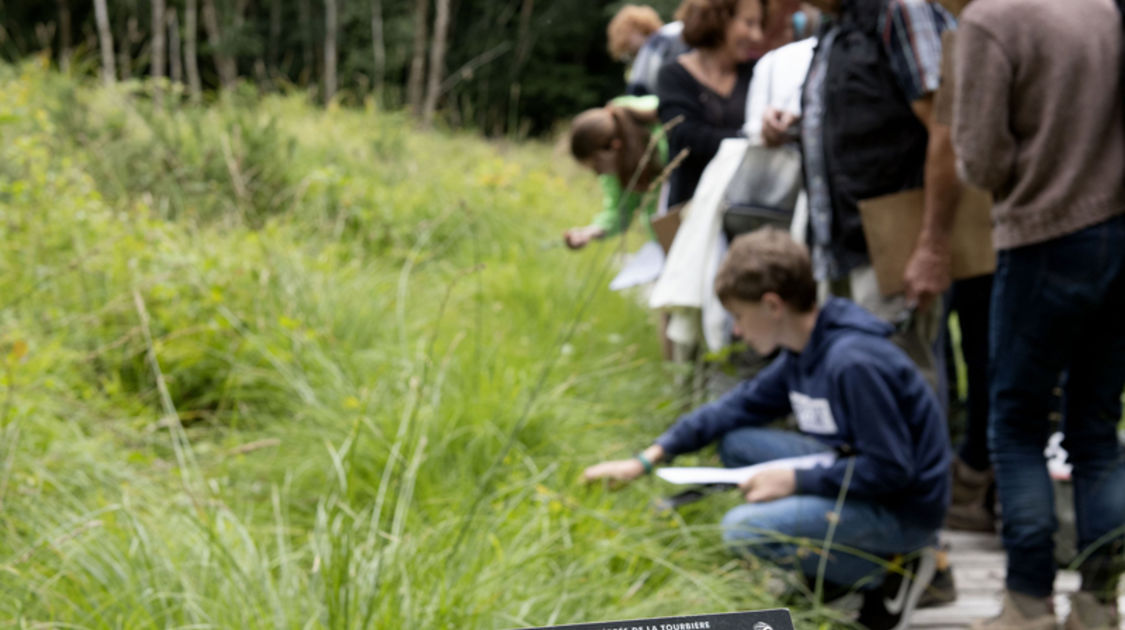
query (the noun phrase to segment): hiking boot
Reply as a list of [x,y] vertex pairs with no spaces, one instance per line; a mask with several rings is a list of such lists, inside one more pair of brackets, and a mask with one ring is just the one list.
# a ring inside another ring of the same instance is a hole
[[907,627],[912,613],[923,591],[931,582],[936,566],[936,552],[934,548],[926,548],[897,568],[891,568],[880,587],[864,592],[863,602],[857,622],[870,630],[901,630]]
[[993,473],[991,469],[980,471],[975,470],[959,458],[955,458],[952,467],[952,502],[946,518],[946,528],[990,533],[995,531],[995,517],[988,504],[989,490],[993,483]]
[[1092,593],[1080,591],[1070,595],[1070,612],[1065,621],[1064,630],[1117,630],[1119,621],[1116,602],[1104,603],[1098,600]]
[[[971,630],[1057,630],[1057,621],[1050,598],[1044,600],[1006,590],[1001,614],[990,619],[974,621],[970,626]],[[1041,608],[1047,612],[1041,614],[1024,614],[1016,599],[1028,602],[1035,608]]]

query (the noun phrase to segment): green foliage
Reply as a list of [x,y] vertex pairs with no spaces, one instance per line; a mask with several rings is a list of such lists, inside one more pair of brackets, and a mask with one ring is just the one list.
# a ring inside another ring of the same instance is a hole
[[[452,2],[441,104],[446,122],[458,127],[473,128],[494,136],[550,133],[556,123],[622,93],[624,66],[608,59],[604,28],[622,1],[557,0],[538,2],[527,0],[463,0]],[[221,37],[213,39],[200,17],[197,24],[198,64],[205,89],[218,90],[219,80],[215,52],[232,58],[240,78],[265,92],[297,86],[308,96],[320,90],[325,69],[325,3],[311,0],[275,0],[260,2],[214,1]],[[340,101],[353,106],[370,100],[393,109],[403,108],[414,40],[415,0],[380,0],[385,56],[384,77],[378,86],[372,26],[372,2],[338,2],[337,69]],[[17,60],[43,51],[73,73],[94,76],[99,72],[97,31],[92,3],[0,3],[0,60]],[[137,0],[106,0],[117,56],[119,78],[150,76],[152,28],[150,2]],[[181,41],[186,41],[184,0],[166,0],[167,8],[178,11]],[[669,20],[677,3],[659,0],[651,3]],[[434,14],[433,0],[430,4],[427,28],[432,31]],[[70,33],[64,37],[63,24],[70,21]],[[432,35],[426,40],[427,59],[432,40]],[[64,57],[64,48],[69,40],[70,53]]]
[[[151,102],[127,91],[92,95],[79,94],[72,85],[56,81],[48,81],[44,87],[56,90],[57,97],[44,106],[63,140],[59,148],[71,154],[95,156],[83,166],[96,181],[109,204],[127,204],[139,191],[157,201],[153,208],[166,219],[182,218],[208,221],[233,215],[259,226],[265,218],[286,208],[291,202],[279,194],[291,188],[297,174],[288,172],[296,142],[278,128],[276,117],[253,106],[246,95],[232,94],[210,109],[188,107],[172,112],[156,109]],[[82,99],[90,105],[82,108],[73,107],[74,99]]]
[[[29,64],[0,68],[0,289],[0,571],[0,620],[90,627],[496,628],[769,605],[756,569],[728,559],[714,530],[725,501],[713,501],[680,515],[653,515],[647,504],[667,489],[650,480],[620,494],[576,482],[582,467],[600,458],[627,454],[670,421],[679,405],[667,393],[650,315],[631,299],[604,289],[616,244],[575,255],[556,245],[563,227],[585,220],[597,204],[594,182],[547,145],[490,145],[464,135],[406,133],[401,118],[369,112],[312,109],[297,96],[220,102],[209,108],[155,111],[134,94],[81,87]],[[226,141],[244,177],[242,197],[223,156]]]

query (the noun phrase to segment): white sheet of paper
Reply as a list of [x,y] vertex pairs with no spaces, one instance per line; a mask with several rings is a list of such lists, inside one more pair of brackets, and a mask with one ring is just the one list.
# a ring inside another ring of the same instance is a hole
[[798,470],[829,466],[837,460],[837,454],[831,451],[811,455],[780,459],[746,467],[734,468],[708,467],[669,467],[658,469],[655,474],[666,481],[676,484],[740,484],[759,472],[771,469],[789,469]]
[[629,259],[619,274],[610,282],[609,289],[616,291],[654,281],[658,278],[663,268],[665,257],[664,253],[659,244],[654,241],[648,241],[633,255]]

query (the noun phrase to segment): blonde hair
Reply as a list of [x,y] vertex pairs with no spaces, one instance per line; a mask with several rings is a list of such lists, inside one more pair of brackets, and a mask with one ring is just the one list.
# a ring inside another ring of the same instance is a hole
[[627,4],[618,11],[607,26],[607,49],[613,59],[621,61],[635,54],[636,50],[631,49],[631,34],[638,33],[646,38],[663,26],[663,22],[658,13],[651,6]]
[[646,111],[612,105],[601,108],[590,109],[578,115],[572,123],[570,137],[571,153],[576,160],[583,161],[595,155],[598,151],[610,149],[614,140],[619,140],[615,173],[622,186],[626,188],[635,176],[634,190],[645,190],[660,173],[662,166],[658,155],[651,155],[645,164],[645,155],[651,139],[652,128],[659,120],[655,111]]

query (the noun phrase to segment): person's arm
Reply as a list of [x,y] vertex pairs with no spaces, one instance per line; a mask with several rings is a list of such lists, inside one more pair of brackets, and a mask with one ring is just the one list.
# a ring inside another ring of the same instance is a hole
[[634,458],[602,462],[586,469],[582,476],[587,482],[602,479],[617,481],[631,481],[645,474],[651,466],[682,453],[695,451],[712,442],[728,431],[740,426],[752,426],[767,423],[791,411],[783,371],[784,359],[778,359],[752,380],[741,383],[717,401],[701,407],[680,419],[651,445]]
[[[772,71],[765,71],[772,75],[768,80],[770,95],[768,104],[763,108],[755,127],[760,133],[760,138],[766,146],[775,147],[799,141],[799,125],[801,114],[801,98],[815,49],[815,40],[811,39],[793,43],[770,53],[767,57],[772,58],[774,66]],[[759,80],[758,70],[766,59],[765,56],[755,68],[755,74],[752,85]],[[747,129],[750,124],[749,119],[746,124]]]
[[658,80],[659,116],[663,124],[682,116],[682,119],[667,133],[673,159],[683,147],[690,149],[684,164],[696,164],[701,170],[717,152],[722,140],[740,135],[741,128],[722,128],[706,121],[703,106],[699,100],[699,87],[678,61],[671,61],[661,69]]
[[874,364],[854,363],[837,370],[833,377],[833,391],[840,404],[833,406],[833,411],[847,415],[838,423],[850,427],[853,437],[852,446],[857,453],[853,458],[840,458],[832,466],[796,471],[796,492],[836,498],[843,487],[848,468],[852,468],[846,495],[859,498],[875,499],[893,494],[903,489],[913,480],[915,465],[913,458],[914,448],[907,419],[903,417],[891,382]]
[[621,233],[630,225],[641,197],[638,193],[625,193],[617,176],[610,173],[598,175],[598,181],[602,191],[602,210],[588,226],[569,229],[564,235],[565,242],[571,249],[581,249],[592,240],[610,237]]
[[594,219],[591,224],[603,230],[600,238],[610,237],[621,233],[630,225],[641,196],[637,193],[629,193],[625,191],[617,175],[608,173],[599,175],[598,180],[603,192],[603,209]]
[[653,444],[631,459],[607,461],[588,467],[583,473],[583,479],[588,482],[603,479],[620,482],[628,482],[636,479],[651,471],[651,467],[664,459],[664,453],[661,446]]
[[958,172],[965,181],[995,194],[1002,193],[1011,180],[1016,160],[1017,145],[1010,126],[1010,95],[1013,78],[1013,68],[1004,50],[989,33],[973,23],[965,23],[958,34],[958,41],[954,57],[955,73],[954,117],[952,139],[956,151]]
[[654,442],[663,448],[663,454],[669,458],[684,453],[694,452],[714,442],[733,429],[748,426],[759,426],[783,416],[791,411],[788,387],[784,373],[788,361],[783,357],[776,360],[752,380],[741,382],[726,394],[714,402],[702,406],[681,418]]
[[763,118],[768,110],[773,104],[770,100],[772,86],[771,81],[774,66],[778,57],[777,51],[773,51],[762,57],[755,65],[754,75],[751,80],[747,97],[743,128],[744,135],[749,139],[751,144],[762,144]]
[[915,101],[913,108],[920,121],[927,126],[929,136],[924,176],[924,201],[922,225],[915,248],[904,272],[904,285],[907,300],[924,310],[950,286],[952,269],[952,230],[963,190],[957,174],[950,126],[935,121],[932,96]]
[[935,120],[933,102],[935,93],[941,85],[943,34],[957,27],[956,21],[945,9],[935,4],[918,0],[892,0],[888,3],[881,30],[892,71],[919,121],[926,127],[929,136],[924,174],[924,200],[922,228],[904,273],[904,285],[907,299],[922,309],[928,308],[934,299],[949,287],[951,280],[951,232],[962,189],[957,176],[949,126]]

